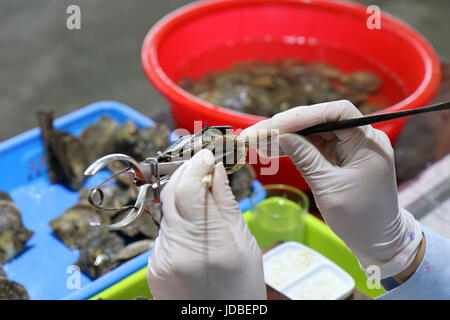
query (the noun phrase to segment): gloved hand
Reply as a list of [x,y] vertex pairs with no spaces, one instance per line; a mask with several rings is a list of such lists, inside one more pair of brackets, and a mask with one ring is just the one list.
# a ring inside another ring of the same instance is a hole
[[422,236],[421,226],[410,213],[399,207],[398,203],[393,151],[389,139],[384,133],[369,126],[360,127],[304,137],[291,133],[314,125],[363,116],[350,101],[336,101],[311,106],[297,107],[275,115],[270,119],[264,120],[243,131],[240,136],[252,140],[263,132],[279,130],[279,145],[295,164],[310,187],[318,207],[325,221],[357,257],[363,270],[372,265],[379,265],[382,279],[400,273],[412,262],[419,247]]
[[[163,217],[158,237],[148,264],[147,279],[151,291],[155,299],[265,299],[266,295],[261,252],[242,215],[231,191],[226,173],[222,163],[215,165],[213,154],[208,150],[202,150],[175,172],[161,194]],[[202,183],[202,179],[209,174],[213,174],[210,186]]]

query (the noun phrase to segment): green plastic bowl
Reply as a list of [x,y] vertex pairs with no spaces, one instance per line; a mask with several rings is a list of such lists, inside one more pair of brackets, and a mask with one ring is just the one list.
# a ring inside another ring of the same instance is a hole
[[[305,229],[302,243],[315,250],[334,262],[346,271],[355,281],[355,287],[369,296],[374,298],[384,293],[384,289],[369,289],[366,284],[367,279],[364,273],[360,268],[356,258],[345,245],[324,222],[310,214],[306,214],[305,219]],[[152,296],[146,281],[146,267],[145,267],[107,289],[92,297],[91,300],[95,300],[100,298],[106,300],[131,300],[139,295],[151,299]],[[249,211],[245,211],[244,216],[251,230],[254,216]]]

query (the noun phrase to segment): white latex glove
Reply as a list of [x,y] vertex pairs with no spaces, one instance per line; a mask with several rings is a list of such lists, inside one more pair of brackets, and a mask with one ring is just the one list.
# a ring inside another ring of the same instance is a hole
[[350,101],[336,101],[311,106],[297,107],[275,115],[270,119],[264,120],[243,131],[240,136],[255,139],[259,130],[280,130],[279,143],[284,152],[291,158],[312,190],[316,203],[325,221],[357,257],[363,270],[372,264],[380,267],[382,279],[400,273],[412,262],[419,247],[422,236],[421,226],[410,213],[399,207],[397,195],[393,149],[388,138],[383,132],[368,126],[303,137],[292,133],[314,125],[363,116]]
[[[175,172],[161,194],[163,217],[158,237],[148,264],[147,279],[151,291],[155,299],[265,299],[266,295],[261,252],[242,215],[231,191],[226,173],[222,163],[215,165],[213,154],[208,150],[202,150]],[[212,181],[209,187],[202,182],[202,178],[212,173]]]

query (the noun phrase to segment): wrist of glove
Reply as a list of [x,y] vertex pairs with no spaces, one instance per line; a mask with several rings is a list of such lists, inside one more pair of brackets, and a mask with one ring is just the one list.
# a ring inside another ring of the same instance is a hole
[[363,270],[374,264],[380,268],[382,279],[394,275],[404,270],[412,260],[419,246],[421,237],[421,227],[411,214],[399,208],[395,175],[394,153],[388,137],[382,132],[369,126],[348,129],[303,137],[292,133],[314,125],[363,116],[358,109],[348,101],[337,101],[310,106],[297,107],[278,114],[243,131],[241,135],[249,140],[257,138],[263,133],[279,132],[279,144],[283,152],[290,157],[312,190],[316,203],[325,221],[357,257]]
[[[379,267],[381,279],[394,276],[400,273],[408,267],[413,261],[419,249],[422,238],[422,229],[420,224],[409,212],[401,207],[397,216],[397,221],[390,226],[392,230],[386,229],[387,238],[383,238],[385,242],[372,244],[373,248],[371,251],[381,251],[384,253],[382,259],[367,255],[368,250],[360,251],[350,248],[358,259],[361,269],[367,272],[372,271],[370,267],[375,266]],[[384,258],[391,256],[393,252],[395,254],[390,258]]]

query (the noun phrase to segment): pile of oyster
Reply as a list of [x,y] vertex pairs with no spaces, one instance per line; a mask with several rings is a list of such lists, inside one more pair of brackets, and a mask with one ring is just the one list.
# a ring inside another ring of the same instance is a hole
[[[45,128],[42,124],[51,123],[41,113],[40,122],[46,147],[47,161],[53,161],[54,166],[49,165],[49,171],[57,167],[69,167],[65,169],[60,168],[49,173],[49,177],[59,177],[52,182],[65,182],[69,188],[78,190],[79,196],[78,203],[64,211],[59,217],[49,223],[55,235],[71,249],[80,251],[80,256],[76,263],[84,273],[93,279],[100,277],[126,261],[152,248],[159,231],[161,212],[159,203],[149,201],[146,205],[147,210],[135,223],[121,230],[106,230],[90,226],[93,221],[107,226],[124,218],[126,211],[113,211],[99,210],[88,203],[88,189],[80,188],[84,179],[83,172],[89,164],[104,155],[112,153],[124,153],[140,161],[151,156],[156,156],[157,152],[164,150],[170,145],[168,127],[163,124],[141,129],[132,121],[128,120],[122,125],[109,117],[105,116],[83,130],[78,138],[65,133],[53,133],[57,130],[47,124],[48,131],[44,133]],[[132,204],[136,201],[137,195],[126,177],[120,175],[115,178],[114,183],[105,184],[102,189],[104,199],[102,206],[106,208],[119,208]],[[230,176],[230,183],[238,201],[250,195],[254,175],[253,170],[248,165]],[[121,169],[120,163],[112,163],[109,168],[113,173]],[[79,146],[73,148],[65,147],[58,147],[68,143],[74,143]],[[71,150],[77,154],[73,161]],[[60,175],[61,172],[70,172],[70,175]]]
[[14,281],[7,278],[6,272],[2,269],[2,265],[0,263],[0,300],[29,300],[29,296],[26,289],[20,284]]
[[26,242],[30,239],[33,234],[33,232],[25,228],[23,224],[21,214],[19,210],[14,204],[10,196],[6,193],[0,191],[0,300],[9,299],[13,300],[24,299],[28,299],[28,294],[24,287],[14,281],[7,279],[7,276],[5,272],[2,268],[2,264],[6,263],[21,253],[26,247]]
[[[80,136],[76,137],[65,132],[53,129],[53,113],[49,111],[40,111],[38,115],[46,154],[50,181],[61,183],[73,190],[77,190],[79,194],[79,199],[78,203],[65,210],[60,216],[49,222],[55,236],[71,249],[80,251],[80,255],[76,263],[84,273],[94,280],[112,270],[125,261],[134,257],[152,248],[159,229],[160,211],[156,204],[150,203],[148,213],[142,216],[138,222],[124,230],[116,231],[106,230],[90,226],[92,222],[98,222],[103,225],[110,224],[121,217],[121,213],[99,210],[88,203],[88,190],[81,187],[85,180],[84,172],[90,163],[104,155],[112,153],[125,153],[140,161],[169,146],[169,128],[164,125],[157,125],[140,130],[133,121],[129,120],[122,125],[108,116],[104,116],[81,132]],[[136,194],[127,180],[119,177],[115,182],[101,187],[104,194],[104,206],[108,208],[118,208],[136,202]]]
[[363,114],[370,113],[380,109],[368,103],[368,98],[380,88],[381,80],[376,74],[366,71],[357,71],[349,73],[344,73],[332,66],[324,63],[305,63],[298,59],[281,59],[273,63],[269,63],[261,61],[241,62],[236,63],[226,71],[207,73],[197,81],[187,78],[181,79],[180,86],[186,91],[211,104],[250,114],[271,117],[275,114],[293,107],[310,105],[325,102],[344,99],[348,100],[355,104]]
[[20,212],[13,202],[10,196],[6,193],[0,191],[0,264],[4,264],[19,254],[25,249],[26,243],[32,236],[33,232],[25,228],[22,221],[22,217]]

